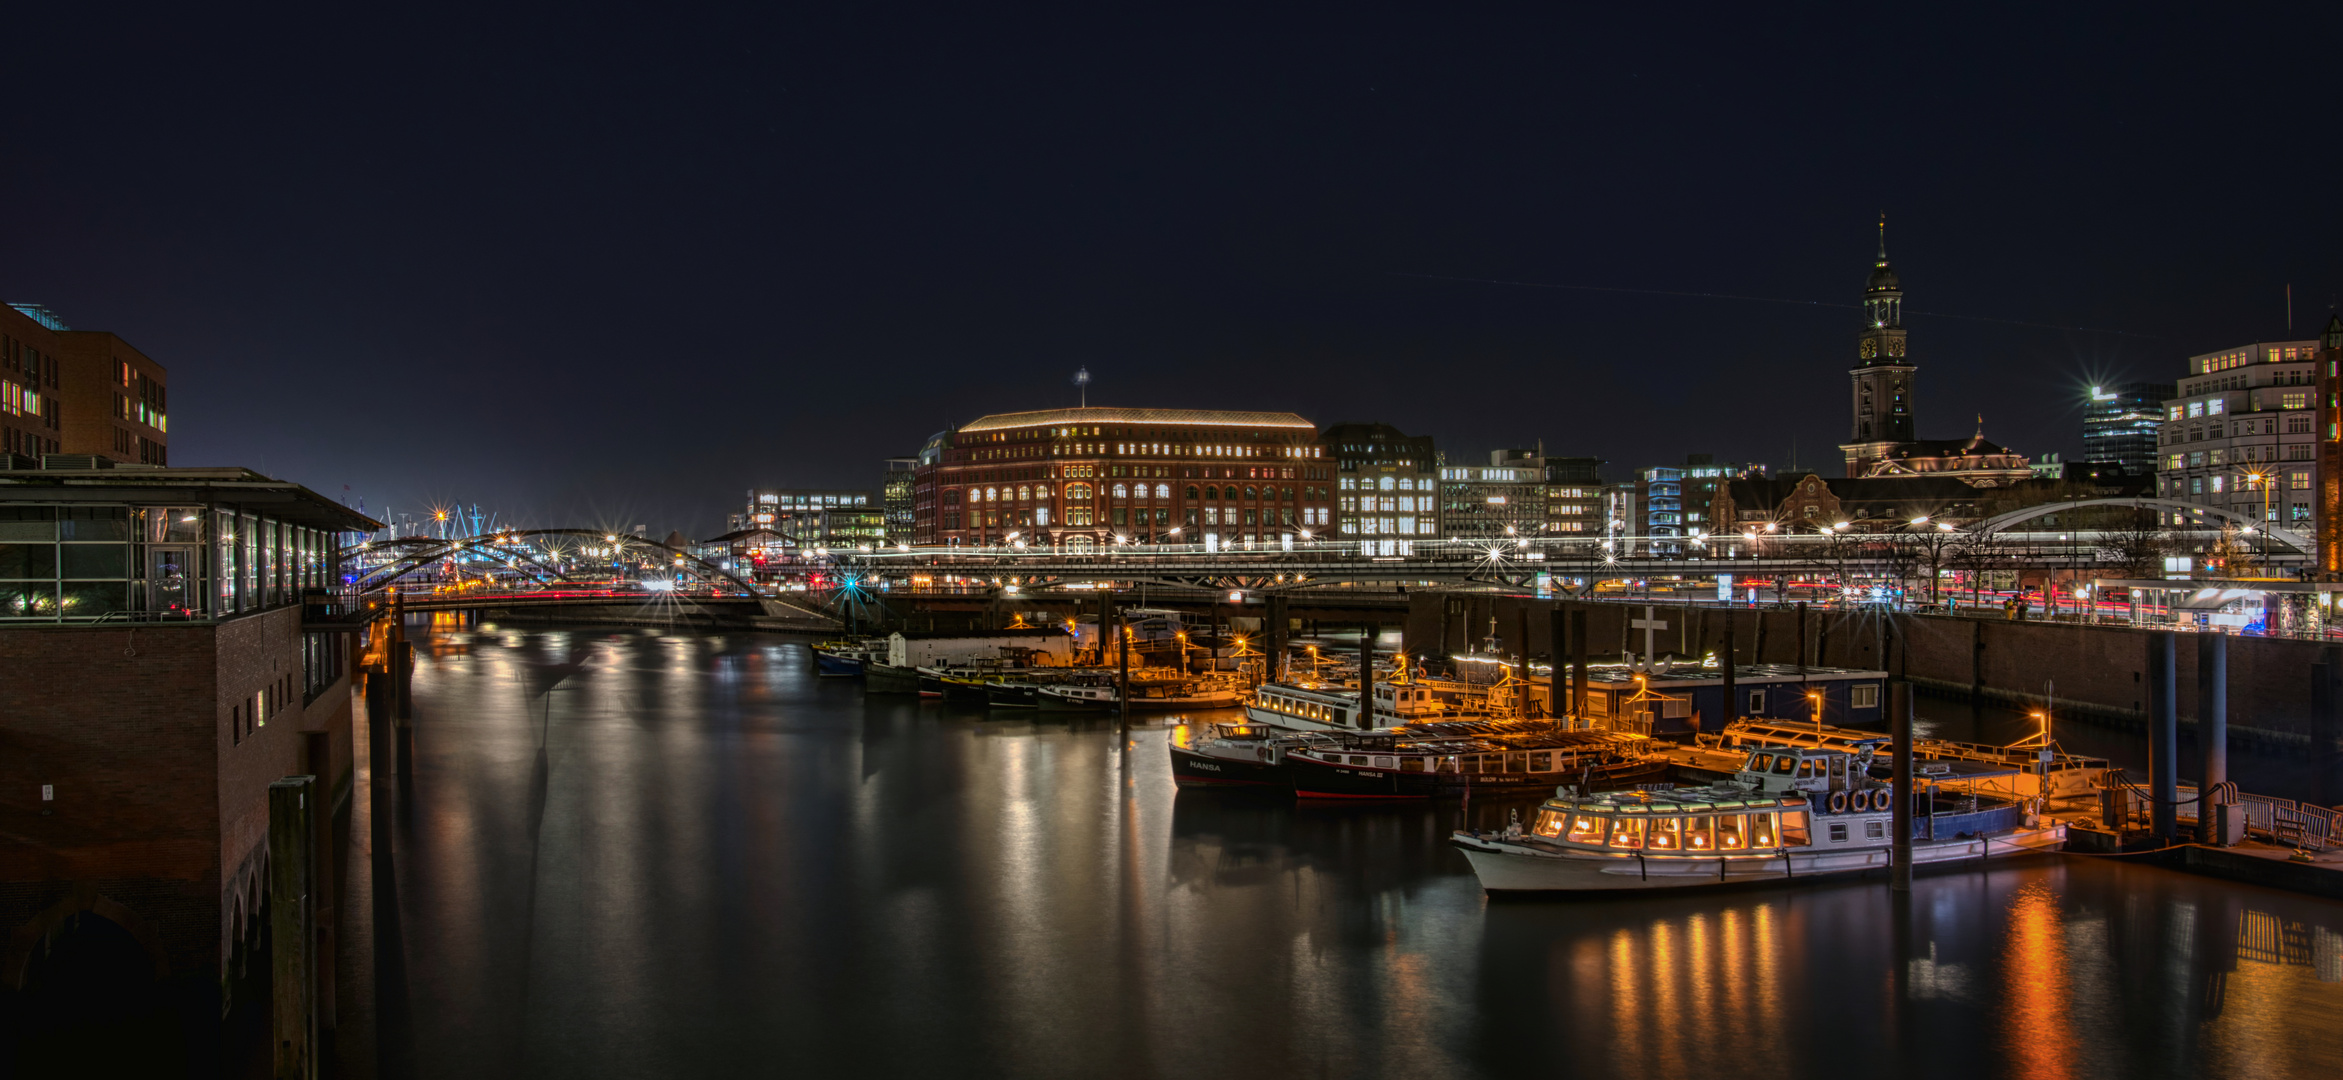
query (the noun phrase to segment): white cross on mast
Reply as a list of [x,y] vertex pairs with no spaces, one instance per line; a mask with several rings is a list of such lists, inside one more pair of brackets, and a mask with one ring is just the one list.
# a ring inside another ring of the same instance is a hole
[[1647,669],[1653,664],[1655,651],[1654,638],[1655,632],[1667,629],[1667,622],[1655,618],[1656,612],[1654,606],[1646,605],[1644,618],[1631,620],[1629,627],[1644,630],[1647,647],[1643,656],[1643,664]]

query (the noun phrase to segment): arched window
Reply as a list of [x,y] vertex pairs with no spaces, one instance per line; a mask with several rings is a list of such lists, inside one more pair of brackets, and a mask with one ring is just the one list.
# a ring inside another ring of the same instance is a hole
[[1066,489],[1066,497],[1072,501],[1089,501],[1092,497],[1092,490],[1090,485],[1077,483],[1068,485]]
[[980,489],[974,488],[970,488],[967,492],[968,501],[973,504],[981,501],[981,493]]
[[997,501],[997,490],[989,487],[985,489],[985,497],[986,501]]
[[1022,500],[1027,500],[1030,496],[1030,491],[1029,487],[1021,485],[1018,489],[1017,499]]
[[1219,497],[1219,492],[1217,486],[1207,486],[1204,497],[1208,500],[1217,500]]
[[1051,489],[1046,485],[1041,485],[1034,489],[1035,499],[1042,501],[1048,501],[1051,497]]
[[1158,484],[1155,488],[1155,497],[1160,500],[1168,500],[1170,497],[1170,490],[1168,485]]
[[1258,498],[1258,492],[1254,487],[1248,486],[1244,490],[1244,498],[1248,500],[1254,500]]
[[1127,489],[1125,485],[1119,483],[1112,486],[1112,497],[1117,500],[1122,500],[1127,498]]
[[1380,489],[1384,491],[1390,491],[1394,489],[1395,485],[1395,478],[1388,476],[1383,476],[1380,482]]
[[1186,499],[1192,501],[1199,500],[1199,492],[1197,487],[1193,485],[1189,485],[1186,490]]

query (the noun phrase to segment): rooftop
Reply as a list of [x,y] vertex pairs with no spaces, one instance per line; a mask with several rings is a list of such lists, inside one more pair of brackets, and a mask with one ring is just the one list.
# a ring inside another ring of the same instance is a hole
[[980,432],[1059,424],[1144,424],[1168,426],[1209,426],[1296,429],[1316,432],[1316,425],[1294,413],[1181,409],[1148,409],[1085,407],[1030,411],[985,416],[959,428],[960,432]]
[[248,469],[233,467],[161,467],[123,465],[84,469],[0,469],[0,503],[71,504],[185,504],[224,505],[257,511],[293,524],[336,531],[369,532],[384,528],[383,524],[295,483],[277,480]]

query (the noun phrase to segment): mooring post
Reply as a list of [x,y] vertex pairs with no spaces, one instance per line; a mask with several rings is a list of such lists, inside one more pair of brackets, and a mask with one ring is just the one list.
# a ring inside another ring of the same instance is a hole
[[1807,663],[1806,657],[1807,641],[1807,602],[1798,602],[1795,606],[1795,614],[1797,634],[1796,638],[1797,644],[1796,670],[1801,675],[1805,674]]
[[2313,787],[2321,802],[2332,803],[2343,796],[2343,780],[2337,777],[2337,763],[2343,756],[2343,646],[2328,645],[2320,648],[2320,658],[2312,664],[2311,725],[2311,758],[2316,770]]
[[1269,623],[1269,634],[1268,643],[1270,651],[1265,662],[1264,676],[1269,682],[1283,678],[1287,649],[1288,621],[1285,597],[1281,594],[1271,594],[1267,601],[1267,615]]
[[1524,720],[1530,719],[1531,696],[1533,688],[1530,678],[1529,628],[1528,606],[1525,601],[1517,611],[1517,636],[1518,680],[1520,684],[1519,717]]
[[2217,843],[2216,821],[2208,793],[2227,779],[2227,742],[2226,719],[2227,691],[2227,636],[2220,633],[2199,634],[2197,645],[2198,735],[2200,745],[2201,767],[2198,785],[2198,834],[2200,842]]
[[2177,838],[2177,724],[2176,637],[2172,631],[2156,631],[2149,634],[2148,677],[2150,699],[2151,821],[2153,835],[2168,841]]
[[1589,646],[1587,630],[1587,612],[1583,606],[1574,606],[1571,611],[1571,638],[1573,650],[1573,683],[1570,704],[1571,715],[1583,724],[1589,683]]
[[1570,653],[1565,646],[1569,639],[1568,626],[1568,614],[1560,603],[1555,603],[1549,610],[1549,641],[1550,667],[1548,687],[1548,705],[1550,714],[1556,719],[1572,715],[1567,690]]
[[1362,626],[1362,638],[1360,646],[1359,713],[1358,727],[1363,730],[1375,727],[1374,721],[1372,688],[1374,683],[1373,665],[1375,649],[1375,638],[1379,629],[1373,622]]
[[1738,706],[1736,679],[1736,644],[1733,609],[1729,605],[1722,610],[1722,624],[1721,690],[1722,700],[1719,731],[1725,725],[1730,725],[1736,717]]
[[1118,666],[1118,692],[1117,709],[1118,715],[1127,714],[1129,707],[1129,663],[1130,639],[1127,614],[1117,608],[1114,631]]
[[312,1080],[317,1076],[316,1045],[317,1038],[314,878],[311,854],[315,843],[316,789],[313,775],[283,777],[269,786],[269,882],[274,1078]]
[[1892,755],[1892,855],[1891,888],[1898,892],[1910,892],[1912,877],[1912,802],[1914,795],[1913,756],[1913,698],[1911,684],[1901,678],[1890,681],[1890,696]]

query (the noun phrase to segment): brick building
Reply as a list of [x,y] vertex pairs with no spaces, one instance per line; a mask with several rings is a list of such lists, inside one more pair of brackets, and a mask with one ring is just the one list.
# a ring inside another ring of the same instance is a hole
[[[381,526],[304,488],[239,469],[0,469],[0,667],[10,681],[0,729],[0,924],[9,931],[0,959],[0,1000],[24,1016],[68,1015],[97,988],[127,1011],[106,1030],[180,1030],[188,1041],[214,1037],[223,1014],[268,1003],[248,1000],[264,920],[259,917],[269,856],[269,783],[288,775],[313,774],[330,813],[342,810],[352,779],[351,625],[326,623],[318,591],[337,587],[339,537]],[[316,898],[322,927],[333,925],[331,889]]]
[[[0,407],[0,451],[33,457],[48,453],[98,456],[124,464],[169,465],[167,375],[165,368],[114,333],[71,329],[54,313],[39,304],[19,303],[0,308],[0,391],[9,403]],[[28,410],[27,392],[38,394]]]
[[1321,536],[1331,523],[1333,468],[1314,424],[1293,413],[1086,407],[990,415],[948,432],[933,464],[921,464],[915,483],[914,507],[934,507],[934,516],[916,521],[920,544],[1060,546],[1077,552],[1124,543],[1175,542],[1244,549],[1289,544],[1305,530]]

